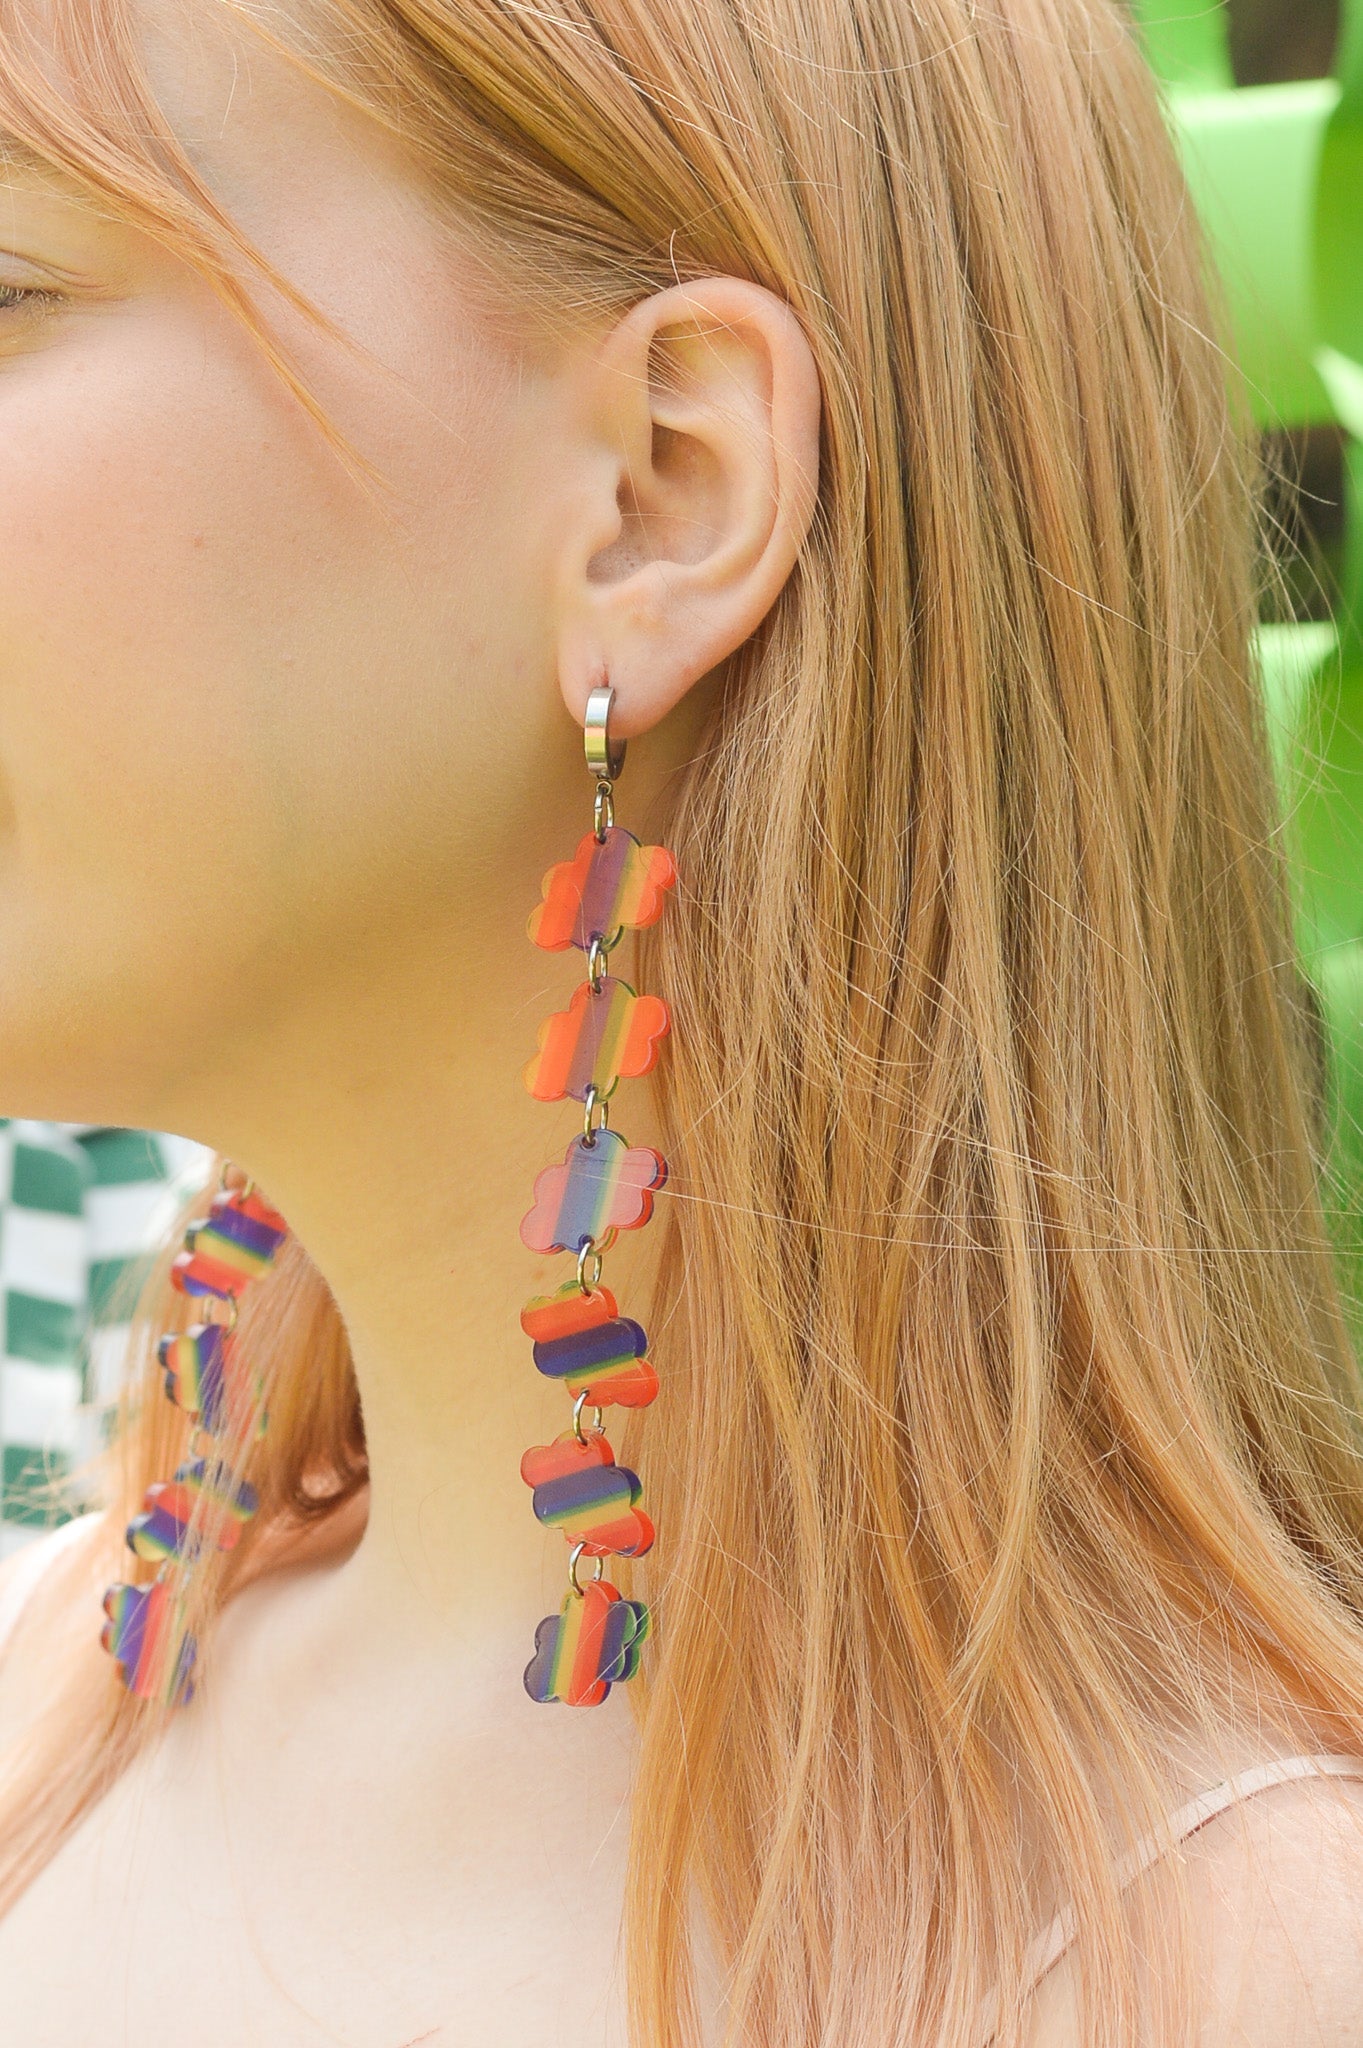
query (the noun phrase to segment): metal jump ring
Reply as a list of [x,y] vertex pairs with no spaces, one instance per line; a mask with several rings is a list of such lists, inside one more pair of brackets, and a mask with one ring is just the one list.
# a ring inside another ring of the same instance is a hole
[[[575,1399],[572,1415],[572,1426],[575,1437],[579,1443],[585,1443],[586,1439],[581,1428],[581,1417],[582,1411],[588,1400],[588,1390],[584,1389]],[[603,1409],[599,1403],[593,1403],[596,1418],[594,1426],[595,1431],[600,1432],[603,1427]]]
[[614,827],[613,787],[607,778],[600,778],[597,784],[594,797],[593,822],[594,835],[598,844],[604,844],[607,832]]
[[[568,1577],[574,1592],[581,1596],[585,1593],[585,1588],[581,1586],[577,1578],[577,1563],[586,1546],[584,1541],[580,1541],[574,1546],[570,1556],[568,1568]],[[605,1562],[604,1557],[598,1554],[595,1559],[596,1567],[593,1584],[603,1578]]]
[[[594,1145],[597,1130],[609,1130],[610,1103],[608,1099],[599,1095],[595,1083],[589,1083],[584,1095],[583,1143],[589,1148]],[[594,1113],[599,1107],[600,1113],[600,1123],[593,1123]]]
[[611,935],[600,933],[593,934],[588,950],[587,963],[589,980],[592,994],[599,995],[603,979],[609,967],[609,954],[620,942],[624,935],[624,927],[619,925]]
[[[224,1193],[227,1189],[227,1175],[235,1163],[225,1157],[220,1164],[218,1183],[218,1191]],[[242,1199],[248,1198],[255,1189],[256,1183],[252,1177],[247,1176],[244,1187],[237,1191]]]
[[[577,1256],[577,1277],[579,1286],[584,1296],[590,1296],[599,1285],[602,1268],[602,1253],[596,1246],[593,1238],[589,1236],[584,1239]],[[589,1259],[594,1261],[591,1283],[584,1278],[586,1265]]]
[[[200,1297],[199,1320],[207,1324],[221,1328],[228,1333],[234,1331],[238,1323],[240,1312],[239,1304],[235,1296],[208,1295]],[[211,1303],[222,1303],[230,1312],[225,1320],[220,1322],[216,1316],[207,1312]]]

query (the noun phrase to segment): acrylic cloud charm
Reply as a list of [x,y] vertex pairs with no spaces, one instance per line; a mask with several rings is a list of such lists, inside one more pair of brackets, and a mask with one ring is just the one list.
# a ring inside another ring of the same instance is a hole
[[523,1070],[527,1089],[537,1100],[554,1101],[568,1097],[585,1102],[589,1086],[595,1089],[598,1100],[610,1096],[621,1078],[640,1078],[656,1065],[661,1040],[671,1027],[667,1005],[659,997],[638,994],[617,977],[602,976],[598,991],[585,981],[575,990],[567,1010],[553,1013],[539,1026],[539,1050]]
[[663,1186],[668,1168],[661,1154],[649,1147],[631,1147],[620,1134],[604,1128],[596,1130],[590,1143],[581,1135],[570,1143],[561,1164],[542,1169],[534,1183],[534,1204],[521,1221],[520,1236],[529,1249],[541,1252],[577,1250],[588,1237],[599,1243],[604,1233],[634,1228],[644,1224],[652,1213],[653,1192]]
[[533,1297],[521,1312],[521,1327],[533,1341],[533,1362],[544,1376],[561,1381],[572,1397],[582,1396],[594,1406],[618,1405],[639,1408],[651,1402],[658,1390],[657,1372],[645,1354],[648,1341],[643,1327],[634,1319],[620,1316],[615,1295],[600,1283],[586,1295],[574,1278],[551,1293]]
[[624,927],[644,927],[658,920],[677,874],[672,854],[661,846],[642,846],[628,830],[611,825],[600,842],[592,829],[583,836],[572,861],[556,863],[543,877],[543,901],[531,912],[526,929],[533,942],[550,951],[574,946],[588,951],[594,936],[609,938]]
[[536,1517],[546,1525],[561,1529],[569,1543],[582,1543],[584,1555],[642,1555],[653,1543],[654,1529],[649,1517],[636,1506],[642,1488],[636,1473],[615,1463],[611,1445],[598,1429],[580,1439],[571,1428],[549,1445],[533,1447],[524,1454],[520,1467],[522,1479],[534,1489],[533,1507]]
[[608,1696],[611,1684],[633,1676],[649,1626],[649,1611],[644,1603],[627,1599],[605,1580],[588,1584],[580,1596],[569,1592],[559,1613],[542,1619],[535,1634],[536,1651],[524,1674],[525,1689],[536,1702],[562,1701],[574,1705],[598,1704]]

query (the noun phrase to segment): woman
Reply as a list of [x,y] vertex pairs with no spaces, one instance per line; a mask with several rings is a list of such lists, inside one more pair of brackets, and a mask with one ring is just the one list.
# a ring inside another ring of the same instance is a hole
[[[1204,261],[1139,49],[1107,0],[605,0],[300,0],[281,10],[218,0],[4,0],[0,452],[5,1110],[186,1132],[220,1150],[219,1210],[267,1248],[232,1337],[249,1397],[230,1457],[257,1510],[184,1581],[193,1689],[142,1700],[98,1636],[104,1587],[150,1583],[123,1534],[207,1414],[155,1349],[194,1305],[156,1276],[104,1512],[44,1540],[5,1652],[1,1968],[7,2023],[24,2042],[442,2042],[908,2044],[1358,2041],[1363,2001],[1363,1493],[1350,1345],[1321,1215],[1317,1041],[1298,971],[1254,669],[1255,477],[1204,297]],[[647,1326],[658,1398],[604,1411],[657,1538],[603,1562],[646,1617],[592,1713],[521,1680],[540,1615],[576,1597],[520,1478],[522,1453],[564,1435],[565,1389],[533,1370],[519,1316],[565,1272],[523,1213],[537,1177],[602,1116],[533,1099],[522,1074],[572,975],[525,938],[546,871],[614,821],[591,807],[582,740],[629,758],[609,797],[619,827],[676,857],[622,972],[670,1011],[622,1095],[619,1125],[668,1162],[652,1230],[607,1231],[610,1294]]]

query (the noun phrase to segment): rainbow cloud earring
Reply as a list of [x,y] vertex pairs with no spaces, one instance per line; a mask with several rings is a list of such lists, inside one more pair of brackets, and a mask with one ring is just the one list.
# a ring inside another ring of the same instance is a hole
[[135,1696],[170,1706],[186,1705],[194,1691],[195,1638],[183,1627],[186,1596],[193,1567],[208,1550],[231,1550],[259,1504],[252,1487],[233,1481],[226,1464],[211,1452],[213,1440],[226,1433],[263,1435],[267,1422],[260,1380],[244,1365],[233,1338],[241,1292],[270,1267],[289,1230],[283,1218],[260,1197],[249,1179],[241,1189],[228,1189],[226,1161],[208,1214],[190,1222],[169,1277],[174,1290],[199,1302],[205,1319],[158,1340],[165,1395],[194,1421],[188,1455],[169,1480],[148,1487],[141,1512],[127,1524],[126,1542],[135,1555],[159,1567],[149,1585],[118,1583],[106,1589],[101,1643],[116,1659],[120,1679]]
[[[594,1706],[635,1672],[651,1622],[646,1604],[625,1598],[603,1575],[607,1555],[640,1556],[653,1544],[654,1526],[639,1505],[640,1481],[616,1461],[601,1422],[606,1405],[644,1406],[659,1387],[642,1326],[620,1314],[614,1294],[600,1284],[604,1255],[620,1231],[644,1225],[667,1174],[666,1161],[651,1147],[633,1147],[609,1126],[609,1101],[620,1079],[642,1076],[653,1068],[671,1023],[666,1003],[605,972],[610,954],[629,927],[644,927],[659,919],[678,874],[670,851],[640,842],[614,822],[613,785],[624,765],[625,742],[611,743],[607,729],[614,690],[604,683],[590,692],[583,726],[587,766],[596,779],[593,822],[570,861],[558,863],[543,878],[543,900],[529,915],[528,937],[550,951],[574,947],[586,954],[587,975],[565,1009],[546,1018],[523,1077],[530,1094],[546,1103],[572,1097],[584,1105],[583,1127],[561,1159],[539,1173],[519,1234],[530,1250],[573,1254],[577,1272],[550,1294],[531,1299],[520,1316],[538,1369],[573,1397],[571,1426],[548,1445],[527,1450],[520,1467],[539,1521],[562,1532],[571,1547],[563,1607],[540,1622],[523,1683],[534,1701]],[[577,1568],[584,1555],[597,1561],[595,1577],[582,1586]],[[595,1424],[584,1432],[581,1413],[590,1404]]]

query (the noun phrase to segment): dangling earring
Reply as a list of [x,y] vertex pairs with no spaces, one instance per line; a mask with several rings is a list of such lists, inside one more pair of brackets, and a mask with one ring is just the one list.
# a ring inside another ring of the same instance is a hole
[[[211,1452],[212,1440],[226,1434],[263,1433],[267,1422],[260,1379],[246,1367],[234,1340],[240,1293],[270,1267],[289,1230],[282,1216],[261,1199],[249,1178],[243,1189],[228,1189],[226,1161],[208,1215],[190,1222],[169,1276],[176,1291],[199,1301],[206,1319],[158,1340],[166,1396],[194,1420],[188,1455],[170,1480],[148,1487],[142,1511],[127,1525],[126,1540],[134,1554],[159,1565],[150,1585],[114,1584],[105,1592],[102,1646],[114,1655],[123,1684],[137,1696],[171,1706],[185,1705],[194,1694],[195,1639],[183,1626],[190,1576],[207,1550],[229,1551],[259,1504],[253,1488],[233,1481],[229,1467]],[[209,1313],[214,1303],[224,1304],[224,1321]],[[198,1503],[203,1503],[197,1529],[191,1526]],[[200,1438],[208,1439],[209,1451],[200,1452]]]
[[[600,1284],[604,1256],[620,1231],[644,1225],[667,1174],[666,1161],[651,1147],[633,1147],[609,1125],[609,1101],[619,1080],[652,1070],[671,1022],[666,1004],[604,971],[627,927],[644,927],[658,920],[677,877],[672,854],[614,825],[613,784],[624,764],[625,742],[611,743],[607,730],[614,689],[605,683],[590,691],[583,725],[587,766],[596,779],[592,825],[570,860],[551,867],[527,929],[533,942],[552,951],[575,946],[587,955],[588,978],[576,988],[567,1010],[546,1018],[524,1077],[529,1093],[546,1103],[570,1097],[584,1104],[583,1127],[559,1163],[542,1170],[519,1234],[530,1250],[573,1254],[577,1272],[552,1293],[531,1299],[520,1317],[538,1369],[574,1396],[571,1425],[549,1445],[529,1449],[520,1466],[538,1518],[569,1541],[568,1586],[560,1612],[541,1621],[523,1683],[533,1700],[593,1706],[607,1698],[612,1683],[633,1676],[651,1621],[646,1603],[626,1599],[603,1575],[606,1555],[641,1556],[653,1544],[654,1526],[638,1505],[641,1488],[636,1474],[617,1464],[601,1423],[606,1405],[645,1406],[659,1386],[640,1324],[619,1314],[615,1296]],[[595,1577],[581,1585],[577,1567],[584,1556],[596,1559]],[[584,1432],[581,1415],[588,1404],[595,1410],[594,1425]]]

